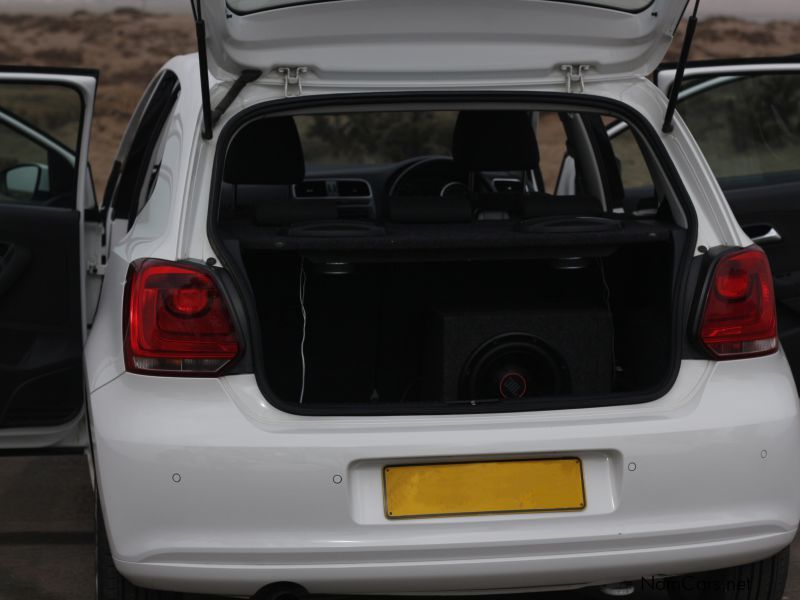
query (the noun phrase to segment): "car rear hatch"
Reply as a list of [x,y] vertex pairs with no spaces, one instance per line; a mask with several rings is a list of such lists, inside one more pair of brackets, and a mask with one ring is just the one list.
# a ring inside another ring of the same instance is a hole
[[567,66],[585,65],[585,82],[644,76],[653,71],[664,57],[686,5],[686,0],[598,0],[592,4],[557,0],[317,0],[198,0],[206,24],[209,66],[213,75],[220,80],[233,80],[246,70],[259,70],[266,76],[279,74],[280,69],[291,66],[306,67],[308,80],[379,85],[448,85],[487,83],[563,83]]

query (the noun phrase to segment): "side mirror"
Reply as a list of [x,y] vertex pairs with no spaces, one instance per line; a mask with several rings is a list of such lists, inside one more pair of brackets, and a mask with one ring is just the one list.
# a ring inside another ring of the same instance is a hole
[[0,174],[0,188],[6,194],[12,198],[18,200],[29,200],[33,198],[40,189],[42,181],[43,169],[40,165],[32,164],[22,164],[10,168]]

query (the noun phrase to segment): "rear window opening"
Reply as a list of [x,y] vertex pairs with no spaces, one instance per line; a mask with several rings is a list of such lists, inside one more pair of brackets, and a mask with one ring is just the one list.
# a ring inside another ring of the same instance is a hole
[[[661,162],[634,127],[624,156],[617,156],[605,128],[620,117],[586,109],[490,108],[458,105],[386,110],[375,107],[305,112],[255,118],[239,128],[227,148],[213,234],[250,297],[254,368],[266,398],[287,411],[323,414],[354,414],[534,410],[637,402],[664,392],[674,378],[681,351],[680,319],[676,299],[690,251],[689,220]],[[635,165],[637,188],[625,188],[623,172]]]

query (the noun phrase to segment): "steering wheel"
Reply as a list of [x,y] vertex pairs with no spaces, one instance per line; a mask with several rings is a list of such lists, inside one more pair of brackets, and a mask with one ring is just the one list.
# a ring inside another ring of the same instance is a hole
[[458,168],[452,158],[443,156],[424,157],[404,167],[393,176],[388,192],[388,197],[403,196],[443,196],[449,193],[455,193],[455,189],[462,188],[466,191],[465,173]]

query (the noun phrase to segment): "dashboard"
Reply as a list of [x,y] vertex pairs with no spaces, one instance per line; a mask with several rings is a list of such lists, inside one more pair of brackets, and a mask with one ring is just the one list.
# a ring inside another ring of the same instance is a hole
[[[233,216],[237,213],[251,211],[254,206],[274,202],[289,203],[298,207],[316,205],[334,206],[337,219],[351,221],[381,221],[386,218],[392,198],[403,197],[422,199],[462,197],[470,192],[469,175],[458,168],[449,156],[425,156],[391,164],[368,166],[333,167],[308,165],[304,180],[289,187],[288,193],[287,186],[253,185],[223,185],[223,213]],[[474,173],[472,187],[476,192],[491,193],[523,192],[524,186],[519,173]]]

